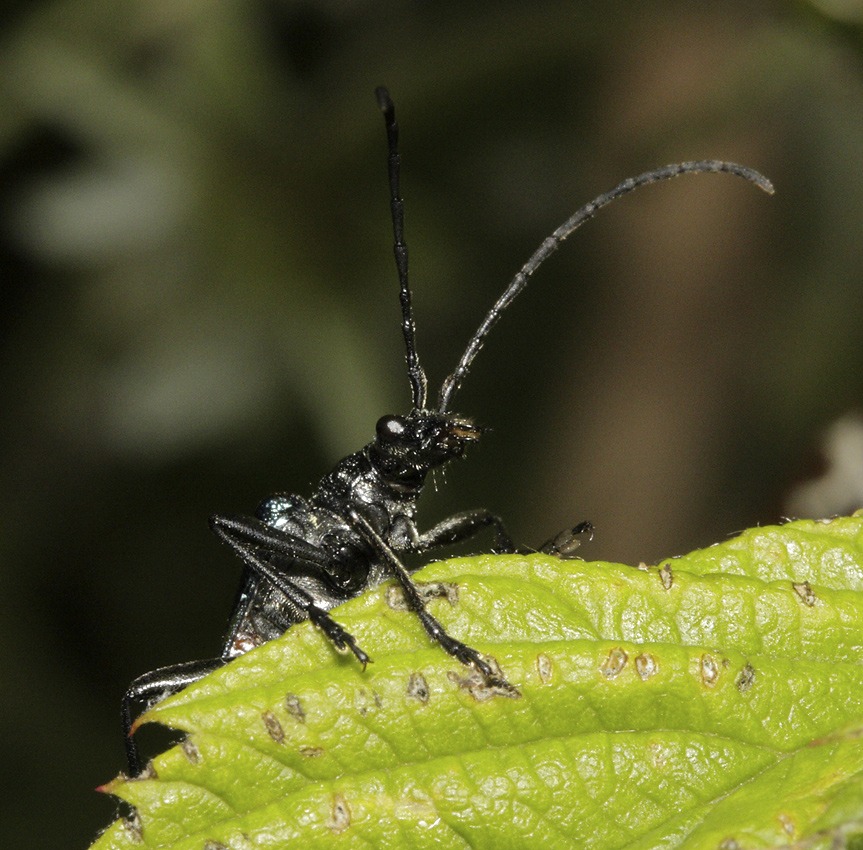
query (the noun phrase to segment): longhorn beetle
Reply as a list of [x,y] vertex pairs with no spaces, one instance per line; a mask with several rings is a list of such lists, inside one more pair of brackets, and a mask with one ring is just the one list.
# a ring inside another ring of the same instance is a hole
[[[406,599],[431,639],[462,663],[476,667],[487,679],[508,687],[480,653],[449,635],[427,609],[398,552],[420,553],[465,540],[488,526],[493,532],[493,551],[510,553],[516,549],[501,519],[485,508],[458,513],[421,533],[415,522],[416,505],[429,472],[458,457],[483,434],[483,429],[451,411],[453,400],[490,331],[539,266],[557,249],[561,242],[605,205],[641,186],[689,173],[725,173],[746,179],[772,195],[772,184],[758,172],[736,164],[718,161],[681,162],[628,179],[578,210],[545,240],[510,282],[468,343],[454,371],[443,381],[436,407],[427,407],[427,378],[417,356],[408,273],[408,253],[404,238],[404,212],[399,187],[400,161],[395,110],[386,88],[375,90],[385,121],[388,144],[388,170],[395,257],[399,281],[402,323],[413,408],[407,415],[385,415],[377,421],[375,438],[367,446],[340,461],[308,499],[282,493],[263,500],[254,517],[214,515],[210,520],[211,529],[241,557],[244,566],[240,587],[219,658],[188,662],[146,673],[131,684],[122,700],[122,723],[130,776],[138,775],[141,765],[133,734],[131,704],[138,700],[149,706],[305,620],[311,620],[341,651],[351,651],[363,666],[372,661],[355,640],[327,611],[392,577],[400,583]],[[581,533],[591,529],[585,522],[547,542],[540,550],[563,557],[571,557]]]

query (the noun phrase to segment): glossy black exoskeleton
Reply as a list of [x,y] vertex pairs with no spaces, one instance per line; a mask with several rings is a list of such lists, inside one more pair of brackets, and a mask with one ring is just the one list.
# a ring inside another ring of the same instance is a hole
[[[417,502],[429,472],[464,454],[465,448],[479,439],[483,431],[468,419],[450,413],[451,403],[487,335],[533,273],[567,236],[612,200],[640,186],[688,173],[723,172],[742,177],[772,193],[772,186],[761,174],[735,164],[715,161],[686,162],[661,168],[627,180],[582,208],[546,239],[510,283],[470,340],[454,372],[443,382],[436,407],[427,408],[427,381],[416,352],[399,181],[398,129],[392,102],[385,88],[375,92],[384,115],[388,138],[390,197],[404,336],[413,407],[408,415],[385,415],[377,423],[374,441],[338,463],[308,499],[293,495],[276,495],[262,502],[254,517],[212,516],[210,526],[242,559],[245,569],[220,657],[162,668],[138,677],[127,690],[122,703],[122,720],[130,776],[140,773],[140,760],[132,735],[132,703],[139,700],[149,706],[246,652],[284,633],[291,626],[308,619],[321,629],[339,650],[350,650],[364,666],[371,660],[351,635],[329,616],[329,610],[390,578],[398,579],[408,603],[431,638],[462,663],[472,665],[501,687],[509,687],[477,651],[449,635],[429,612],[398,553],[420,553],[470,538],[487,526],[493,531],[493,549],[498,552],[514,552],[513,543],[500,518],[484,508],[457,514],[420,533],[415,520]],[[591,531],[586,522],[549,540],[540,550],[562,557],[571,557],[582,533]]]

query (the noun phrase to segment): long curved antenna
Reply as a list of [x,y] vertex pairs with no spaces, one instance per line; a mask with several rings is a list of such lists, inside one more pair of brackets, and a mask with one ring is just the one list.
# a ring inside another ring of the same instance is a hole
[[400,157],[398,151],[398,125],[396,121],[394,105],[386,88],[382,86],[377,88],[375,93],[384,117],[388,143],[388,169],[390,189],[391,211],[394,235],[394,252],[400,285],[400,301],[402,309],[402,325],[406,348],[406,357],[412,393],[412,401],[414,409],[424,409],[427,397],[427,378],[419,362],[415,344],[415,324],[412,313],[411,300],[411,293],[408,282],[408,250],[404,238],[404,204],[399,192]]
[[602,208],[617,198],[645,185],[690,173],[726,173],[748,180],[769,194],[773,194],[774,189],[770,181],[755,170],[733,163],[710,160],[682,162],[656,169],[626,180],[610,191],[599,196],[576,212],[547,238],[543,242],[515,276],[486,316],[467,346],[455,370],[444,382],[440,391],[438,409],[441,413],[446,412],[476,356],[482,347],[486,338],[507,307],[526,286],[531,276],[548,257],[555,252],[562,242],[586,221],[590,219]]

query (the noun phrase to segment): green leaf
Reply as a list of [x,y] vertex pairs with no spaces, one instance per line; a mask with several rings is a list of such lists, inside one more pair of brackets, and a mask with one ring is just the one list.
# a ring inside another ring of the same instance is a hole
[[395,587],[385,585],[333,612],[375,661],[365,671],[306,622],[154,707],[144,718],[188,733],[182,744],[154,759],[144,777],[130,782],[122,775],[104,788],[136,807],[136,817],[111,825],[93,849],[249,850],[260,847],[419,848],[669,848],[858,847],[863,839],[863,515],[823,522],[804,521],[750,530],[733,540],[650,568],[554,559],[543,555],[482,556],[434,563],[416,575],[420,582],[437,583],[429,607],[451,633],[492,657],[514,689],[495,688],[432,645]]

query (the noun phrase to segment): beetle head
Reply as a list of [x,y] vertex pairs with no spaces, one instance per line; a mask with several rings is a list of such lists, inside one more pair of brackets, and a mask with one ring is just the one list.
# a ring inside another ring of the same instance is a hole
[[390,483],[410,488],[421,486],[428,472],[454,458],[460,457],[468,443],[477,442],[483,431],[469,420],[427,409],[414,410],[406,416],[387,415],[377,421],[375,439],[369,448],[372,459],[377,469]]

